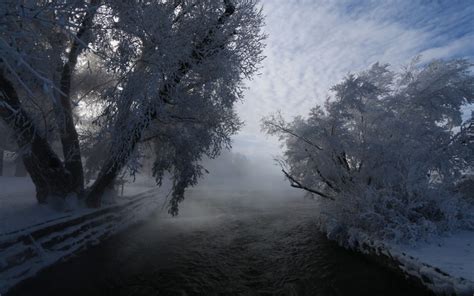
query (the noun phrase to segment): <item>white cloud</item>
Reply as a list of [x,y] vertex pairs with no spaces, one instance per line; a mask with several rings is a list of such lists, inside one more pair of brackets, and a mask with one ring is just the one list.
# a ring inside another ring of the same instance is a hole
[[[235,150],[248,155],[276,154],[280,150],[276,139],[265,137],[260,131],[260,118],[280,109],[287,119],[297,115],[305,115],[311,107],[324,101],[329,87],[338,82],[349,72],[358,72],[377,61],[389,63],[396,66],[407,63],[416,55],[422,53],[425,58],[439,58],[456,55],[472,55],[474,51],[473,34],[466,34],[458,38],[448,38],[447,32],[456,31],[457,25],[469,22],[469,10],[456,14],[456,9],[452,8],[444,16],[430,15],[440,12],[430,6],[423,10],[426,14],[416,17],[411,1],[392,1],[384,3],[380,1],[368,1],[365,6],[351,6],[349,1],[297,1],[273,0],[264,2],[264,11],[267,17],[265,31],[269,35],[265,52],[266,57],[260,76],[248,83],[249,89],[246,93],[245,102],[237,106],[237,111],[246,124],[241,133],[235,137]],[[442,18],[442,27],[437,26]]]

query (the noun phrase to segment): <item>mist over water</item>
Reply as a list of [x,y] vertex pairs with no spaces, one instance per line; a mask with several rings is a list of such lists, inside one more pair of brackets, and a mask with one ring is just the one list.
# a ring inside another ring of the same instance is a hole
[[[267,167],[261,167],[238,154],[228,154],[224,160],[220,159],[208,162],[206,168],[209,172],[196,186],[188,189],[185,195],[185,199],[180,205],[178,216],[172,217],[165,212],[165,206],[162,213],[156,217],[158,223],[163,223],[185,228],[204,227],[219,228],[224,222],[252,219],[269,214],[280,216],[287,223],[294,223],[286,216],[295,214],[295,208],[306,212],[305,217],[315,217],[314,208],[316,204],[315,200],[309,198],[301,191],[290,187],[287,181],[280,175],[277,167],[272,167],[270,172]],[[214,229],[213,231],[221,232],[223,229]]]
[[279,167],[272,161],[258,157],[250,158],[242,154],[228,151],[224,151],[223,154],[216,159],[209,159],[204,161],[203,165],[208,172],[199,181],[198,185],[188,189],[185,195],[186,199],[180,206],[180,216],[192,215],[194,207],[198,207],[194,211],[199,212],[208,205],[211,211],[213,204],[223,206],[227,206],[227,210],[231,211],[233,206],[240,205],[252,208],[260,208],[268,210],[275,207],[280,207],[294,202],[299,203],[303,202],[309,206],[315,205],[315,201],[307,197],[303,191],[290,187],[289,183],[284,177]]
[[270,156],[259,156],[257,155],[249,156],[236,152],[225,151],[217,159],[205,160],[203,166],[209,171],[200,181],[197,188],[203,188],[234,191],[236,190],[265,192],[275,198],[281,198],[285,196],[289,198],[301,197],[304,196],[304,192],[290,187],[289,181],[285,179],[280,168]]

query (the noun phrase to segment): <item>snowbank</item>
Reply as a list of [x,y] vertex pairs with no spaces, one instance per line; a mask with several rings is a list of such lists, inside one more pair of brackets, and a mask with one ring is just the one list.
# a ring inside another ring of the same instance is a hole
[[35,196],[35,191],[34,186],[30,178],[16,177],[0,177],[0,234],[26,227],[29,225],[36,224],[51,219],[55,219],[67,216],[67,213],[55,211],[50,206],[38,205]]
[[374,242],[358,245],[356,249],[370,256],[369,257],[382,264],[425,286],[437,294],[444,295],[463,295],[470,296],[474,295],[474,232],[465,231],[445,237],[439,238],[436,243],[419,243],[415,246],[411,245],[403,245],[387,244]]
[[450,236],[440,238],[438,242],[429,244],[427,243],[416,246],[409,246],[397,245],[390,248],[391,255],[403,264],[402,269],[408,273],[421,279],[426,286],[437,293],[444,294],[469,295],[470,296],[474,295],[474,232],[469,231],[465,231]]
[[166,194],[166,188],[152,189],[141,182],[124,187],[124,195],[117,198],[107,197],[105,205],[99,209],[78,209],[66,211],[57,211],[47,206],[41,206],[36,203],[33,186],[28,178],[8,178],[0,177],[0,294],[6,292],[10,287],[27,278],[33,276],[42,269],[70,256],[142,219],[147,217],[162,204]]
[[[66,202],[65,207],[59,211],[54,209],[49,205],[40,205],[36,202],[34,185],[29,177],[0,177],[0,234],[7,233],[33,225],[79,215],[85,215],[92,210],[78,207],[77,202],[74,198],[69,198]],[[141,193],[147,188],[154,187],[154,181],[144,177],[139,176],[136,182],[127,182],[124,187],[118,186],[117,191],[118,196],[114,196],[110,194],[105,197],[103,203],[108,206],[122,201],[121,197],[129,197]]]

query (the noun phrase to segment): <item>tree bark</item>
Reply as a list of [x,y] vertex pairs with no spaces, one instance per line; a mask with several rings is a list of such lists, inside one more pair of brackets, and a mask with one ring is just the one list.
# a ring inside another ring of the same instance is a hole
[[80,144],[77,131],[74,122],[70,93],[71,89],[71,81],[73,72],[76,66],[78,57],[88,43],[87,36],[92,25],[94,16],[100,3],[100,0],[92,0],[88,11],[81,22],[81,26],[76,34],[75,38],[72,42],[67,60],[62,69],[60,81],[60,91],[58,95],[61,106],[59,113],[61,117],[59,121],[60,125],[60,136],[64,158],[64,164],[66,169],[70,174],[70,179],[71,191],[80,195],[84,189],[84,173],[81,155]]
[[44,137],[39,132],[33,121],[28,114],[23,108],[16,92],[11,82],[7,80],[0,71],[0,116],[14,132],[15,139],[20,149],[21,156],[24,164],[31,177],[36,188],[37,199],[39,203],[46,203],[48,196],[54,196],[65,197],[69,192],[70,185],[68,175],[60,160]]
[[[111,152],[109,157],[102,168],[97,179],[91,187],[87,195],[86,202],[89,207],[99,207],[101,204],[101,198],[106,189],[115,179],[120,171],[126,163],[141,138],[144,131],[149,125],[152,119],[156,119],[156,112],[151,105],[145,113],[145,118],[150,119],[143,122],[137,122],[131,127],[130,132],[117,132],[116,134],[124,138],[115,142],[119,143],[120,147],[114,144],[111,148]],[[181,81],[184,76],[191,70],[192,66],[200,64],[204,59],[209,57],[202,54],[202,48],[211,43],[216,29],[223,25],[226,20],[235,12],[235,6],[228,0],[224,0],[225,8],[225,12],[218,18],[215,28],[210,28],[203,40],[197,44],[191,53],[191,58],[192,64],[188,62],[183,62],[174,74],[170,82],[163,85],[159,91],[159,99],[166,103],[170,103],[169,94]],[[114,151],[119,151],[120,154],[114,153]]]
[[125,138],[121,141],[122,145],[127,146],[125,151],[118,160],[114,157],[109,157],[102,168],[100,172],[98,177],[91,187],[87,196],[86,201],[87,206],[95,208],[100,207],[101,203],[101,199],[106,189],[110,187],[130,156],[133,152],[135,148],[141,137],[143,131],[148,124],[145,126],[138,124],[131,129],[135,132],[132,135]]

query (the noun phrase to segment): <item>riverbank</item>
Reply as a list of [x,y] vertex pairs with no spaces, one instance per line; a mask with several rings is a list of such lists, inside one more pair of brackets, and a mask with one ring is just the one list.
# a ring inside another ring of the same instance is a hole
[[441,237],[434,242],[428,243],[419,243],[415,246],[411,246],[399,244],[367,243],[359,244],[353,249],[364,254],[370,259],[386,267],[417,284],[424,286],[439,295],[463,295],[470,296],[474,295],[474,232],[464,231],[444,237]]
[[416,246],[407,246],[399,245],[391,247],[390,251],[393,257],[394,257],[403,264],[403,270],[409,274],[420,278],[426,286],[437,293],[446,294],[466,295],[470,296],[474,295],[474,232],[470,231],[464,231],[448,236],[439,238],[436,243],[427,243]]
[[[93,245],[97,244],[106,238],[149,216],[157,207],[161,205],[166,194],[156,189],[151,189],[139,183],[124,188],[123,195],[110,200],[99,209],[76,208],[72,205],[66,203],[61,210],[54,209],[49,206],[37,205],[34,196],[34,189],[27,178],[12,178],[0,178],[4,185],[0,200],[0,293],[3,293],[16,284],[35,275],[41,270],[59,261],[64,260]],[[16,188],[10,196],[8,188]]]
[[[75,216],[81,216],[96,211],[93,209],[89,209],[82,206],[74,196],[70,196],[60,203],[43,205],[37,203],[34,185],[29,177],[0,177],[0,236],[7,233],[14,232],[36,225],[54,221],[60,219],[71,218]],[[136,182],[132,182],[124,183],[124,187],[118,185],[116,194],[106,194],[103,201],[103,207],[113,206],[127,200],[131,196],[137,195],[148,189],[156,187],[154,181],[144,177],[138,177]],[[170,185],[166,183],[159,191],[166,195],[170,189]]]

